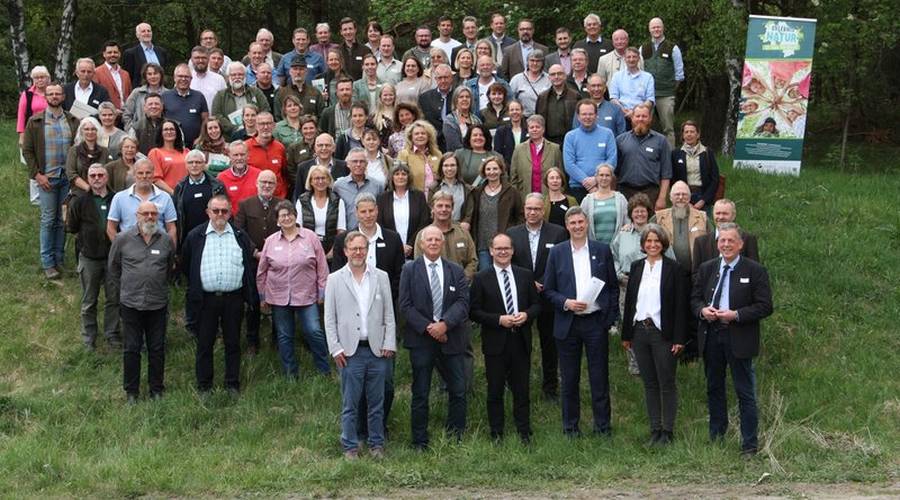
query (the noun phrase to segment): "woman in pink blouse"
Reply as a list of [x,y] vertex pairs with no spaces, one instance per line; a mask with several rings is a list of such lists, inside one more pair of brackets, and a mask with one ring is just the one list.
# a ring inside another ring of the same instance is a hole
[[48,106],[44,97],[44,90],[51,80],[50,74],[45,66],[35,66],[31,71],[30,75],[33,85],[21,93],[18,106],[17,121],[17,131],[19,138],[19,144],[21,148],[23,138],[23,134],[27,120],[35,114],[41,113]]
[[299,368],[294,352],[294,340],[296,323],[300,323],[313,356],[315,368],[324,376],[330,372],[329,358],[324,333],[320,323],[318,304],[323,301],[328,269],[326,257],[319,239],[314,232],[298,225],[296,207],[289,201],[281,201],[275,207],[281,231],[275,233],[267,238],[259,258],[257,284],[261,302],[260,306],[264,311],[271,307],[273,323],[277,334],[279,354],[286,374],[289,378],[298,378]]

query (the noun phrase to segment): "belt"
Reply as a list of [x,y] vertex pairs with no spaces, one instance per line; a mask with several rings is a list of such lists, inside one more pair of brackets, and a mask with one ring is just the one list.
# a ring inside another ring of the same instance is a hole
[[642,326],[649,329],[658,330],[658,329],[654,323],[651,318],[646,318],[643,320],[638,321],[634,322],[635,326]]
[[238,289],[231,291],[224,292],[220,291],[212,292],[208,292],[204,291],[204,294],[208,296],[214,296],[218,297],[236,295],[240,294],[242,289],[238,287]]
[[358,343],[358,347],[369,347],[370,345],[368,340],[361,339]]

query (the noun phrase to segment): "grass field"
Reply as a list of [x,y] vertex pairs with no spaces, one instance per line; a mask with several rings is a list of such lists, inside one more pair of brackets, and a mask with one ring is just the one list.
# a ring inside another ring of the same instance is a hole
[[[896,207],[900,188],[895,149],[869,150],[864,169],[843,173],[807,164],[799,178],[778,178],[727,169],[729,196],[738,202],[740,223],[758,235],[775,294],[775,314],[764,324],[763,351],[757,363],[763,452],[751,462],[739,459],[734,404],[728,440],[719,446],[707,442],[704,380],[700,365],[679,366],[680,405],[674,445],[664,450],[644,448],[647,432],[641,383],[628,373],[616,338],[611,339],[610,357],[614,436],[610,440],[588,437],[573,442],[562,438],[559,406],[540,400],[537,363],[532,371],[534,446],[526,450],[510,435],[502,445],[492,446],[487,434],[483,364],[479,358],[475,393],[469,400],[469,430],[460,445],[439,436],[445,405],[432,397],[432,449],[420,455],[409,448],[410,365],[405,351],[398,356],[397,389],[386,461],[344,462],[338,441],[340,397],[338,381],[313,376],[310,357],[304,352],[299,383],[283,381],[275,352],[267,348],[254,359],[243,359],[243,394],[235,401],[222,392],[202,401],[193,388],[193,348],[179,324],[183,291],[176,291],[169,330],[165,400],[126,407],[121,386],[121,357],[102,348],[94,355],[81,348],[78,320],[79,284],[71,275],[60,285],[45,282],[38,267],[38,212],[26,202],[26,180],[12,138],[0,143],[0,394],[0,496],[280,495],[388,495],[401,489],[415,496],[478,496],[499,492],[519,496],[563,495],[580,491],[652,487],[661,496],[669,485],[684,494],[721,486],[753,484],[767,472],[768,492],[777,494],[791,484],[818,484],[820,493],[837,492],[821,483],[897,484],[900,479],[900,331],[900,218]],[[15,137],[10,122],[1,123],[0,137]],[[583,414],[589,427],[591,411],[585,402]],[[222,361],[217,358],[217,378],[221,381]]]

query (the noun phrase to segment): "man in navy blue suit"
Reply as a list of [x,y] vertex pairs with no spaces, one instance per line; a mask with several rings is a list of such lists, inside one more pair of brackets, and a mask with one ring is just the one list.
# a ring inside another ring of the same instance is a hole
[[[576,206],[566,211],[565,222],[571,238],[551,248],[544,276],[544,293],[555,309],[554,330],[559,356],[563,429],[566,436],[579,437],[580,403],[579,389],[582,351],[586,353],[595,433],[607,436],[611,433],[611,412],[608,375],[608,331],[618,318],[618,289],[613,257],[607,244],[587,239],[587,217],[583,210]],[[587,301],[591,288],[599,286],[598,279],[604,283],[595,300]]]
[[406,319],[404,346],[409,349],[412,368],[411,432],[413,447],[420,450],[428,447],[428,432],[429,396],[433,369],[439,360],[444,366],[448,395],[447,418],[445,428],[459,440],[466,427],[466,386],[464,372],[464,356],[469,340],[469,289],[463,268],[457,264],[441,257],[444,241],[443,231],[432,225],[422,229],[421,246],[423,255],[405,264],[401,273],[399,307]]

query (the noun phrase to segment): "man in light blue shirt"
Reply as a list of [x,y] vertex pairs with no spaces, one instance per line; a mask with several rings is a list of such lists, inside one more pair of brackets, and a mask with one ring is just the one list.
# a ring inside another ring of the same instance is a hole
[[583,99],[576,105],[576,112],[581,125],[567,133],[564,140],[563,153],[565,170],[569,178],[569,193],[577,199],[579,203],[589,193],[596,189],[596,181],[595,174],[597,166],[605,163],[613,166],[617,165],[617,151],[616,140],[611,130],[605,127],[597,126],[596,120],[597,116],[596,104],[590,99]]
[[159,227],[169,235],[173,242],[177,247],[177,231],[176,227],[177,213],[170,195],[153,185],[154,167],[151,161],[145,158],[137,161],[133,168],[135,180],[135,184],[128,188],[115,194],[111,202],[107,218],[107,234],[112,241],[117,233],[127,231],[137,224],[137,210],[141,203],[147,201],[152,202],[157,208],[159,213],[158,222]]
[[319,55],[308,50],[309,42],[309,35],[305,28],[296,28],[293,33],[292,42],[294,46],[294,50],[284,55],[275,70],[275,80],[280,86],[291,85],[290,67],[295,58],[302,55],[307,69],[305,79],[308,84],[318,75],[326,70],[324,59]]
[[[347,165],[350,171],[350,175],[338,178],[334,183],[333,188],[334,192],[343,200],[346,207],[355,207],[357,196],[362,193],[370,193],[376,197],[384,191],[384,187],[381,182],[366,177],[367,162],[365,150],[361,148],[352,148],[346,158]],[[346,215],[346,228],[354,228],[358,226],[358,221],[355,210],[348,209]]]
[[626,66],[625,70],[615,73],[609,86],[610,101],[619,106],[630,125],[632,111],[635,105],[644,103],[652,107],[655,102],[655,85],[653,75],[639,68],[640,52],[634,47],[626,48],[625,60]]
[[[596,122],[598,126],[609,128],[615,137],[626,131],[626,124],[623,112],[618,106],[605,99],[605,95],[607,88],[607,82],[605,78],[598,74],[592,74],[588,80],[588,90],[590,97],[597,103],[597,118]],[[577,114],[573,116],[572,129],[580,126]]]

